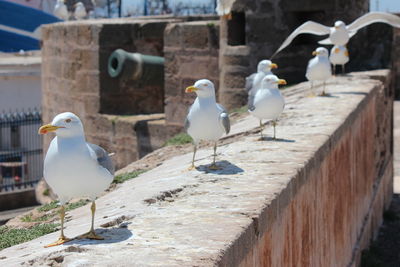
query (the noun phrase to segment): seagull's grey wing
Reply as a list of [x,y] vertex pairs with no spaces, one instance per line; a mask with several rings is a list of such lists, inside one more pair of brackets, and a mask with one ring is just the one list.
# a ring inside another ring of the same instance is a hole
[[297,36],[304,33],[312,34],[317,35],[325,35],[330,34],[330,27],[311,21],[307,21],[300,26],[287,37],[287,38],[273,55],[271,58],[274,56],[289,45],[295,38]]
[[255,107],[254,104],[255,94],[249,94],[248,97],[248,110],[250,111],[254,111]]
[[230,121],[228,113],[225,108],[221,105],[217,103],[217,106],[223,111],[220,113],[219,120],[221,124],[224,128],[227,135],[230,131]]
[[252,74],[247,77],[246,78],[245,89],[246,87],[247,92],[249,92],[252,88],[255,76],[258,74],[256,73],[254,73]]
[[95,152],[97,158],[97,162],[103,167],[107,169],[111,174],[114,174],[114,168],[113,163],[110,156],[108,154],[103,148],[97,145],[91,143],[87,143],[90,148]]
[[400,17],[396,15],[384,12],[370,12],[360,17],[353,22],[349,25],[347,27],[348,30],[354,32],[353,36],[359,29],[360,29],[373,23],[377,23],[379,22],[388,24],[394,27],[400,28]]

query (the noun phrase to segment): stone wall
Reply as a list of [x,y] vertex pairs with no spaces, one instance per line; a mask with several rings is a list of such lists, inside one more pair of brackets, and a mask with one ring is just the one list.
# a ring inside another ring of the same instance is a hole
[[[159,56],[163,56],[163,33],[166,25],[172,19],[151,19],[147,18],[141,20],[125,19],[85,21],[61,23],[47,25],[43,28],[42,71],[43,97],[42,101],[44,122],[50,122],[53,117],[60,112],[71,111],[78,115],[83,121],[88,141],[101,145],[109,151],[118,151],[114,159],[118,169],[144,155],[144,151],[139,151],[140,144],[136,138],[138,133],[134,130],[136,123],[143,123],[154,119],[153,115],[134,117],[138,114],[162,113],[164,108],[164,92],[163,87],[129,79],[111,78],[107,71],[108,58],[115,49],[122,48],[129,52],[135,52]],[[152,146],[145,151],[152,151],[165,141],[165,133],[153,137]],[[114,115],[130,115],[128,124],[124,118],[111,120],[101,114]],[[44,147],[47,148],[52,136],[44,136]],[[119,128],[130,128],[125,132],[119,132]],[[156,115],[158,120],[164,120],[162,115]],[[123,147],[121,140],[128,141]]]
[[[134,264],[138,266],[299,266],[359,266],[361,252],[377,234],[384,211],[390,203],[393,191],[393,154],[392,147],[393,93],[388,70],[360,73],[354,73],[329,80],[326,88],[331,97],[305,97],[309,92],[309,83],[304,83],[282,90],[287,103],[278,125],[276,142],[271,139],[272,127],[265,128],[266,140],[259,142],[258,121],[251,116],[244,117],[232,125],[232,131],[218,148],[217,163],[222,169],[215,171],[207,169],[212,160],[212,147],[198,149],[195,171],[186,170],[192,159],[192,153],[176,156],[162,162],[155,168],[125,183],[98,199],[95,226],[97,232],[105,237],[104,241],[88,242],[84,240],[75,240],[62,246],[46,249],[42,246],[58,239],[58,232],[0,251],[0,266],[16,266],[27,262],[34,266],[44,266],[57,264],[103,266],[128,266]],[[90,214],[89,205],[69,212],[65,233],[72,237],[82,234],[90,228]],[[146,163],[145,159],[119,172],[126,172]],[[151,154],[153,161],[167,150]]]
[[393,32],[393,37],[392,56],[393,60],[392,61],[392,65],[393,77],[395,85],[395,98],[398,99],[400,98],[400,29],[394,29]]
[[195,98],[195,94],[186,94],[184,90],[188,86],[193,85],[196,80],[206,78],[210,80],[215,84],[217,97],[218,99],[219,72],[218,65],[219,29],[219,21],[200,21],[194,22],[173,23],[167,26],[164,35],[165,76],[165,109],[167,124],[171,126],[182,127],[189,107]]

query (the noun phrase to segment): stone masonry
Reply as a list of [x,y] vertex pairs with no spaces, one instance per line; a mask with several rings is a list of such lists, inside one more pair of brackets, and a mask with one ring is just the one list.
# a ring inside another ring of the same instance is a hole
[[[354,73],[329,80],[326,88],[332,97],[307,97],[310,83],[303,83],[283,90],[287,103],[277,129],[278,141],[258,141],[257,120],[249,115],[232,126],[232,132],[218,149],[218,163],[223,170],[211,171],[207,169],[212,159],[212,148],[199,149],[195,163],[198,168],[192,171],[187,170],[192,158],[191,153],[172,158],[135,179],[128,181],[97,200],[96,231],[105,237],[104,241],[75,240],[62,246],[45,249],[44,245],[56,240],[58,232],[0,251],[0,266],[30,265],[35,266],[57,265],[74,266],[269,266],[277,267],[320,266],[359,266],[361,252],[375,236],[382,221],[382,214],[391,201],[393,186],[392,116],[393,93],[388,70],[361,73]],[[72,237],[86,232],[90,225],[90,210],[89,205],[68,212],[65,234]],[[272,128],[268,126],[264,134],[271,135]]]

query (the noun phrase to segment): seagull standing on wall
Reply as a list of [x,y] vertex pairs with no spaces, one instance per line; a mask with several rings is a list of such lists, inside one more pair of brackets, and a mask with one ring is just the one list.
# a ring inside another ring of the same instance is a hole
[[85,7],[82,2],[79,2],[75,4],[74,16],[76,20],[80,20],[85,18],[87,15],[87,13]]
[[270,71],[273,69],[278,68],[277,64],[273,63],[269,60],[261,60],[258,64],[257,69],[257,73],[254,73],[247,77],[246,78],[246,89],[248,92],[249,97],[254,97],[254,96],[259,88],[261,87],[261,83],[264,77],[268,75],[274,74]]
[[67,21],[69,18],[69,14],[66,6],[64,0],[57,0],[57,2],[54,8],[54,15],[63,20]]
[[223,17],[229,20],[232,19],[231,9],[233,4],[236,0],[217,0],[217,4],[216,9],[215,9],[218,15]]
[[86,234],[80,236],[77,238],[104,239],[97,235],[94,230],[94,218],[96,209],[95,200],[104,190],[108,188],[113,179],[114,169],[111,159],[104,149],[96,145],[86,142],[83,126],[79,118],[74,113],[66,112],[57,115],[50,124],[40,127],[39,134],[46,134],[54,131],[56,135],[51,142],[44,161],[44,178],[48,184],[57,195],[60,201],[61,208],[60,212],[61,222],[61,235],[57,241],[45,247],[60,245],[71,240],[64,235],[64,226],[65,210],[64,206],[70,199],[75,198],[88,197],[92,202],[91,208],[92,216],[90,231]]
[[323,81],[323,90],[321,96],[326,95],[325,90],[325,86],[327,78],[328,80],[332,76],[331,67],[329,60],[329,53],[327,49],[323,47],[319,47],[311,54],[315,57],[310,60],[308,64],[306,73],[306,77],[311,83],[311,92],[313,96],[313,88],[314,82],[319,81]]
[[362,16],[357,19],[349,25],[347,25],[342,21],[336,21],[333,27],[329,27],[313,21],[308,21],[304,23],[293,31],[282,44],[274,54],[275,55],[288,46],[295,38],[297,36],[305,33],[317,35],[329,35],[329,37],[319,42],[320,44],[325,45],[340,45],[345,46],[348,42],[350,38],[356,34],[358,30],[364,27],[374,23],[385,23],[390,25],[394,27],[400,28],[400,17],[393,14],[382,12],[370,12]]
[[347,46],[339,45],[335,45],[331,50],[330,54],[329,59],[333,66],[333,74],[337,73],[336,72],[336,65],[341,65],[342,67],[342,73],[345,73],[345,65],[349,60],[349,53],[346,47]]
[[273,138],[276,139],[276,130],[277,120],[279,116],[282,112],[284,108],[285,102],[283,97],[277,85],[285,85],[287,84],[285,80],[281,79],[274,75],[267,75],[262,79],[261,86],[257,91],[254,97],[249,97],[248,108],[249,112],[260,120],[261,134],[261,140],[263,140],[263,128],[262,119],[272,120],[272,124],[274,128],[274,134]]
[[214,141],[214,147],[213,162],[209,168],[213,170],[218,170],[219,168],[216,164],[216,154],[217,142],[224,133],[228,134],[230,130],[230,122],[228,114],[224,107],[216,102],[215,90],[214,85],[212,82],[206,79],[196,81],[194,85],[186,88],[186,93],[194,92],[198,95],[191,107],[190,107],[189,112],[186,118],[184,127],[187,132],[192,138],[194,142],[194,152],[190,169],[196,168],[195,167],[194,163],[197,146],[201,140]]

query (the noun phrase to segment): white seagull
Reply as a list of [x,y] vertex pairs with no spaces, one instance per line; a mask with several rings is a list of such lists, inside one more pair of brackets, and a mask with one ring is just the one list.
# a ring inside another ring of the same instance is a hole
[[286,85],[287,83],[284,79],[280,79],[274,75],[268,75],[263,78],[261,83],[261,87],[259,88],[254,97],[249,97],[248,108],[249,112],[260,120],[261,136],[261,140],[263,140],[263,127],[262,120],[272,120],[272,124],[274,128],[274,139],[276,139],[276,131],[277,119],[284,109],[285,101],[277,85]]
[[400,27],[400,17],[393,14],[382,12],[370,12],[362,16],[357,19],[349,25],[347,25],[342,21],[336,21],[333,27],[329,27],[313,21],[308,21],[304,23],[293,31],[282,44],[274,54],[275,55],[288,46],[295,38],[297,36],[305,33],[317,35],[329,35],[329,37],[319,42],[320,44],[327,45],[346,45],[351,37],[355,35],[359,29],[360,29],[371,24],[380,22],[388,24],[394,27]]
[[213,162],[209,168],[215,170],[220,169],[217,166],[215,161],[216,155],[217,142],[224,133],[228,134],[230,130],[230,122],[228,114],[224,107],[216,102],[216,100],[214,84],[210,81],[206,79],[199,80],[192,86],[187,87],[185,91],[186,93],[195,92],[197,97],[192,105],[186,118],[184,127],[188,134],[193,138],[194,144],[194,150],[192,162],[190,169],[194,169],[195,167],[194,162],[197,146],[201,140],[212,141],[214,142],[214,147]]
[[63,20],[67,21],[69,17],[69,12],[68,14],[67,6],[65,4],[64,0],[57,0],[57,2],[54,8],[54,15]]
[[336,72],[336,65],[341,65],[342,67],[342,73],[345,73],[345,65],[349,60],[349,53],[345,45],[336,45],[334,46],[333,46],[330,52],[329,60],[333,66],[333,74],[337,73]]
[[114,170],[112,162],[106,151],[102,148],[96,145],[86,142],[83,126],[80,119],[74,114],[69,112],[65,112],[57,115],[50,124],[40,127],[39,134],[45,134],[54,131],[56,135],[51,142],[44,161],[44,178],[48,184],[57,195],[60,201],[61,209],[60,213],[61,219],[61,235],[57,241],[46,246],[47,247],[59,245],[72,240],[64,236],[64,226],[65,210],[64,206],[71,198],[88,197],[92,201],[91,210],[92,214],[92,218],[90,231],[86,234],[79,236],[79,238],[100,239],[104,239],[100,236],[96,235],[94,228],[94,219],[96,207],[95,200],[104,190],[108,188],[113,179]]
[[76,20],[80,20],[85,18],[87,15],[87,13],[85,7],[82,2],[79,2],[75,4],[74,16]]
[[307,79],[311,82],[311,91],[313,88],[314,82],[317,81],[323,81],[323,90],[321,94],[321,96],[326,95],[325,90],[325,86],[326,80],[330,78],[332,75],[331,69],[331,65],[328,56],[329,58],[329,53],[327,49],[323,47],[320,47],[313,51],[312,56],[316,56],[310,60],[307,67],[306,75],[305,75]]
[[248,92],[249,97],[251,96],[253,97],[261,86],[261,82],[266,75],[270,75],[272,74],[271,69],[279,68],[277,64],[273,63],[269,60],[261,60],[258,64],[257,68],[257,72],[250,75],[250,76],[246,77],[246,83],[245,87]]

